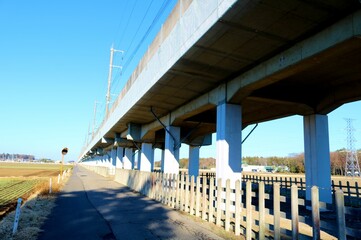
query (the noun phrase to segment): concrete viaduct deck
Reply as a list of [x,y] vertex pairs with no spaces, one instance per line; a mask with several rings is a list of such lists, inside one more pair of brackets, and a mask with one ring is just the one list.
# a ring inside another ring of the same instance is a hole
[[152,149],[157,148],[165,149],[161,167],[164,172],[174,173],[178,172],[179,147],[182,142],[190,145],[190,159],[197,158],[197,151],[194,147],[209,144],[211,133],[217,133],[217,178],[227,177],[237,179],[241,170],[241,130],[248,125],[294,115],[304,116],[306,181],[311,185],[316,185],[326,189],[325,193],[320,195],[321,200],[329,202],[331,198],[329,188],[330,174],[318,174],[329,166],[328,125],[327,114],[343,104],[361,99],[361,3],[356,0],[310,1],[288,0],[240,1],[232,0],[180,0],[176,6],[123,89],[99,128],[80,156],[80,162],[104,161],[103,155],[108,152],[110,164],[117,167],[128,168],[133,167],[128,151],[141,145],[142,157],[151,163],[145,166],[139,163],[140,170],[152,171]]

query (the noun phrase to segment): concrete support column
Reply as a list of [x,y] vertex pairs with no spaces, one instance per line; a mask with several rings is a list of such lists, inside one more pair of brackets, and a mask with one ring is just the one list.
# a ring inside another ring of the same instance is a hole
[[106,155],[105,154],[101,156],[102,162],[102,166],[106,166]]
[[107,163],[108,157],[106,152],[104,152],[103,157],[103,165],[104,167],[108,166],[108,161]]
[[163,148],[161,151],[161,171],[164,172],[164,154],[165,150]]
[[139,169],[140,171],[151,172],[152,170],[154,158],[154,151],[151,143],[142,143],[141,157],[140,162],[140,167]]
[[200,147],[198,146],[189,146],[189,155],[188,172],[189,176],[192,176],[197,177],[199,174],[199,153]]
[[132,150],[132,154],[131,157],[132,155],[131,160],[131,169],[133,169],[134,171],[135,167],[135,152],[133,148]]
[[331,180],[331,174],[329,142],[328,125],[328,116],[324,115],[314,114],[315,115],[304,116],[304,140],[305,162],[306,192],[306,199],[311,201],[311,186],[318,186],[319,190],[319,199],[321,202],[332,203]]
[[241,106],[237,105],[230,104],[224,103],[220,103],[217,107],[217,111],[216,140],[217,138],[216,147],[217,156],[216,161],[216,178],[222,178],[222,185],[224,185],[227,179],[230,179],[232,186],[237,179],[241,180],[241,168],[242,164],[241,147],[241,127],[242,123],[241,114]]
[[111,151],[106,152],[106,153],[105,157],[106,155],[107,167],[111,167],[112,165],[111,155]]
[[106,155],[106,154],[105,152],[102,156],[102,164],[104,167],[107,166]]
[[105,156],[105,166],[108,167],[110,166],[110,157],[108,152],[106,152],[104,156]]
[[140,170],[141,158],[142,151],[139,149],[138,148],[137,155],[137,170]]
[[115,167],[116,165],[116,155],[117,151],[116,148],[113,148],[111,151],[111,166]]
[[103,166],[106,167],[108,166],[108,162],[107,164],[108,157],[106,153],[104,153],[103,158]]
[[165,136],[165,140],[164,161],[163,165],[164,171],[164,173],[177,174],[179,174],[179,163],[180,133],[180,127],[168,126],[167,129]]
[[124,148],[122,147],[117,147],[116,152],[117,150],[116,155],[116,168],[123,168],[123,156]]
[[133,150],[130,148],[125,148],[125,154],[123,158],[123,161],[124,169],[133,169],[133,163],[134,165],[133,156]]

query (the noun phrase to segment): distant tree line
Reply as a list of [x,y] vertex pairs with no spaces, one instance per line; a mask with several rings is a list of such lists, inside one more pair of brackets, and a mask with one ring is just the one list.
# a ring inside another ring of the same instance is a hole
[[[244,157],[243,162],[251,165],[280,166],[285,166],[289,167],[291,173],[305,173],[304,158],[304,154],[300,153],[291,157],[270,157],[266,158],[260,157]],[[331,168],[330,170],[332,175],[345,175],[345,170],[347,155],[347,149],[341,149],[334,152],[331,152],[330,155]],[[360,166],[361,151],[359,150],[357,153],[357,158]]]
[[5,161],[11,161],[9,160],[18,161],[34,161],[35,159],[34,155],[22,154],[15,154],[4,153],[0,154],[0,160]]
[[[289,157],[242,157],[242,164],[254,165],[271,166],[277,167],[282,166],[286,166],[289,168],[289,172],[294,173],[305,173],[304,158],[304,153],[300,153]],[[347,154],[347,149],[341,149],[330,153],[331,168],[330,170],[332,175],[345,175],[345,170]],[[200,158],[199,169],[210,169],[216,167],[216,159],[209,157],[211,158]],[[188,158],[183,158],[179,160],[179,168],[188,168]],[[361,150],[357,152],[357,157],[360,165],[361,165],[360,161],[361,155]],[[161,161],[155,163],[155,167],[160,167]]]

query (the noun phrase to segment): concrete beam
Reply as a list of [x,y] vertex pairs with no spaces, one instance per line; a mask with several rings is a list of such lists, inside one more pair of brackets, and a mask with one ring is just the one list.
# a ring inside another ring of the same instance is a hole
[[[186,119],[213,108],[215,108],[219,102],[225,99],[225,91],[226,89],[224,83],[220,86],[212,91],[208,93],[204,94],[198,98],[182,106],[169,114],[164,116],[158,119],[164,124],[167,125],[176,125],[184,119]],[[148,138],[152,132],[162,129],[163,127],[159,121],[155,119],[156,120],[148,124],[142,125],[141,132],[141,139]]]
[[[326,114],[336,109],[344,103],[346,103],[346,101],[341,101],[343,100],[347,100],[347,102],[355,101],[360,100],[361,84],[359,81],[358,83],[345,85],[342,89],[337,89],[333,92],[328,95],[327,95],[321,100],[320,101],[317,107],[317,112],[321,114]],[[348,98],[345,98],[344,94],[347,93]],[[359,39],[361,45],[361,38],[360,40]]]
[[101,142],[101,143],[108,144],[113,144],[114,143],[114,139],[102,137]]
[[128,130],[127,128],[128,134],[127,132],[126,138],[129,140],[135,141],[139,141],[142,139],[140,138],[141,132],[141,125],[133,123],[128,123]]
[[207,146],[212,145],[212,134],[206,134],[208,135],[200,136],[199,136],[195,138],[190,140],[191,141],[184,140],[183,143],[187,144],[194,147],[197,146]]
[[113,146],[116,147],[131,148],[135,148],[134,143],[133,141],[122,138],[120,138],[116,141],[115,141]]
[[298,43],[289,49],[262,63],[247,72],[240,75],[227,83],[227,101],[230,102],[234,101],[239,102],[241,99],[246,97],[254,90],[278,81],[283,79],[288,76],[297,72],[301,71],[309,66],[308,64],[298,64],[302,61],[309,59],[313,56],[318,54],[330,48],[347,40],[361,35],[361,10],[360,10],[311,37]]

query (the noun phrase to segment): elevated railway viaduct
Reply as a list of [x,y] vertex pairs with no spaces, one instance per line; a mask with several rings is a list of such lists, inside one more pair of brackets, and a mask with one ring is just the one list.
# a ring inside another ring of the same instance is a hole
[[[182,142],[189,145],[190,172],[193,176],[198,174],[199,146],[211,144],[210,134],[216,133],[216,178],[236,180],[241,177],[242,138],[241,130],[249,125],[294,115],[303,115],[305,164],[307,186],[320,186],[320,201],[332,202],[331,187],[328,123],[327,114],[345,103],[361,100],[361,3],[356,0],[309,1],[291,0],[262,0],[257,1],[235,0],[180,0],[145,54],[101,125],[80,156],[80,161],[90,164],[104,163],[117,168],[134,169],[133,151],[139,147],[138,171],[153,171],[154,148],[163,149],[162,171],[166,173],[179,173],[179,148]],[[307,195],[310,200],[310,191]]]

